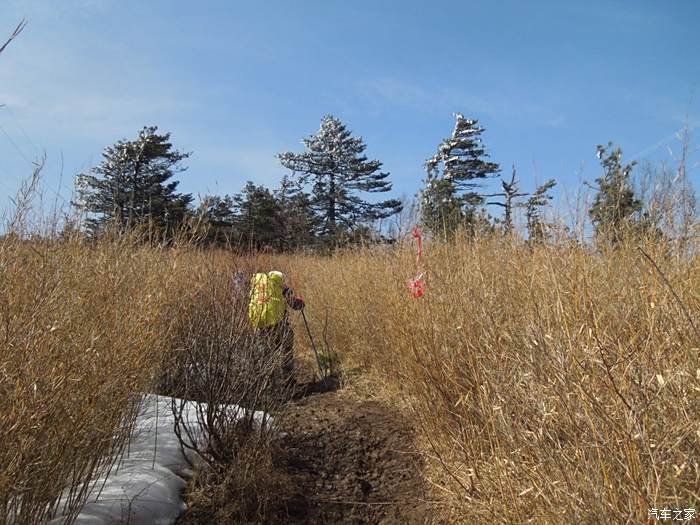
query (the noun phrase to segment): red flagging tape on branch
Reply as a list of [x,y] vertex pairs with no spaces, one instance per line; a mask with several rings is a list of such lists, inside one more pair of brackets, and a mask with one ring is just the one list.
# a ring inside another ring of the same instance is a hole
[[412,235],[416,240],[418,249],[416,259],[416,274],[415,278],[409,281],[409,288],[414,298],[419,298],[424,296],[425,292],[424,272],[421,269],[421,262],[423,250],[422,241],[422,231],[415,225],[412,230]]
[[417,241],[418,249],[417,258],[416,263],[417,261],[417,265],[420,264],[420,260],[422,256],[422,233],[420,229],[418,227],[414,226],[412,230],[412,235]]

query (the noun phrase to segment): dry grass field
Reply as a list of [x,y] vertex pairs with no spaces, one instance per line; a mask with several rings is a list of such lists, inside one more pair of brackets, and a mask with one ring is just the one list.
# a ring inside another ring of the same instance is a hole
[[[139,395],[151,389],[167,354],[183,340],[182,326],[210,301],[202,301],[215,280],[219,294],[236,271],[275,266],[290,275],[292,285],[304,295],[313,330],[338,355],[345,369],[362,369],[374,391],[413,420],[428,468],[425,475],[441,505],[435,521],[481,523],[642,523],[651,507],[697,508],[700,503],[700,335],[697,330],[700,301],[700,263],[697,258],[670,255],[654,244],[597,250],[573,244],[529,247],[521,242],[492,239],[426,244],[427,293],[422,299],[412,298],[407,283],[415,272],[415,253],[411,244],[343,251],[331,256],[296,255],[242,261],[225,252],[147,245],[127,239],[89,243],[78,240],[29,241],[6,235],[0,242],[0,520],[39,523],[53,511],[63,490],[73,490],[71,507],[77,511],[84,495],[75,489],[109,463],[109,458],[125,444]],[[310,351],[299,324],[296,354]]]
[[417,300],[410,295],[407,285],[415,270],[412,249],[350,252],[325,259],[296,257],[289,260],[290,272],[302,282],[320,323],[328,316],[328,340],[344,359],[371,371],[387,394],[397,396],[415,419],[431,469],[428,475],[437,491],[444,496],[448,521],[527,523],[639,523],[646,520],[649,508],[697,508],[700,501],[700,348],[697,314],[700,303],[700,260],[666,256],[659,247],[650,244],[642,248],[658,266],[657,270],[635,244],[599,252],[574,245],[541,246],[531,250],[523,244],[499,241],[460,242],[427,246],[427,295]]

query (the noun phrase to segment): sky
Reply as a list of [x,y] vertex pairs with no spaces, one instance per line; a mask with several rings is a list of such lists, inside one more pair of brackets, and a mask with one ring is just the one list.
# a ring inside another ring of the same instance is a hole
[[[368,157],[382,161],[394,185],[393,196],[414,196],[425,176],[423,163],[452,131],[456,111],[484,125],[483,144],[507,176],[515,163],[525,190],[554,177],[560,197],[600,175],[595,145],[612,140],[623,149],[626,159],[662,161],[679,148],[674,135],[687,122],[693,127],[700,123],[700,31],[700,3],[695,0],[653,1],[470,0],[426,2],[410,1],[268,0],[264,2],[153,0],[0,0],[0,41],[25,17],[29,24],[0,56],[0,161],[0,209],[5,208],[37,158],[45,153],[44,184],[49,194],[69,201],[75,175],[99,163],[102,149],[120,139],[135,138],[143,125],[154,125],[169,133],[176,149],[192,152],[179,189],[196,195],[235,193],[249,180],[274,187],[285,172],[275,155],[282,151],[302,151],[301,139],[317,131],[322,115],[333,114],[366,141]],[[689,175],[697,179],[699,167]]]

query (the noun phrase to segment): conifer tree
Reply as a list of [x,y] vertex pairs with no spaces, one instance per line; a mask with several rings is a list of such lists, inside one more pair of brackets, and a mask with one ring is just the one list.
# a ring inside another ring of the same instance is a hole
[[280,226],[280,207],[272,192],[264,186],[258,186],[249,180],[242,191],[233,197],[234,209],[233,235],[235,243],[245,249],[255,250],[267,247],[276,248],[281,235]]
[[514,210],[518,205],[517,198],[529,195],[528,193],[520,193],[519,186],[519,182],[516,177],[516,168],[513,164],[511,179],[509,183],[502,179],[501,182],[503,192],[487,195],[483,197],[502,197],[504,202],[493,201],[486,203],[489,205],[501,206],[504,210],[504,218],[503,220],[505,233],[510,233],[513,229],[513,216]]
[[455,230],[465,221],[464,202],[458,195],[454,182],[448,179],[441,178],[428,175],[425,187],[421,193],[421,220],[424,226],[434,234],[439,234],[446,238],[450,237]]
[[278,188],[274,193],[279,209],[280,238],[277,243],[284,252],[313,245],[316,231],[319,225],[319,221],[312,211],[310,203],[310,196],[303,191],[298,181],[292,180],[289,176],[284,175]]
[[525,203],[528,237],[530,243],[537,243],[544,242],[547,238],[547,226],[542,219],[541,209],[550,202],[553,197],[547,193],[556,185],[556,180],[549,180],[540,186],[531,194],[529,199]]
[[322,118],[320,127],[317,133],[302,140],[307,150],[301,153],[286,152],[278,155],[283,166],[293,172],[302,185],[311,184],[310,206],[320,219],[319,234],[322,239],[336,239],[356,228],[359,224],[388,217],[401,211],[401,202],[395,198],[378,202],[369,202],[364,195],[368,193],[384,193],[390,191],[392,186],[388,179],[389,173],[380,171],[383,164],[377,160],[369,160],[364,153],[366,146],[361,137],[355,137],[340,120],[328,114]]
[[108,224],[114,224],[120,232],[146,223],[163,231],[170,231],[184,220],[192,199],[191,195],[176,192],[179,182],[171,180],[174,174],[186,170],[180,163],[191,155],[174,150],[170,140],[170,133],[158,134],[156,125],[142,128],[136,140],[121,140],[104,150],[102,162],[87,174],[80,174],[77,179],[78,195],[77,201],[82,209],[89,214],[86,221],[88,231],[92,234],[97,234]]
[[484,179],[494,176],[500,171],[499,165],[487,160],[489,156],[481,142],[481,134],[486,130],[478,124],[478,120],[468,119],[458,112],[455,116],[455,126],[451,136],[440,144],[435,155],[426,161],[425,167],[427,175],[421,201],[422,217],[424,225],[434,233],[443,232],[450,236],[459,224],[473,225],[473,221],[481,215],[475,209],[484,203],[484,197],[477,191]]
[[201,218],[206,234],[206,242],[210,244],[216,244],[222,246],[228,245],[232,240],[234,233],[233,229],[236,218],[235,211],[235,202],[233,198],[227,194],[222,197],[216,196],[206,196],[203,200],[198,210],[196,215]]
[[625,230],[634,225],[634,215],[642,210],[642,202],[636,196],[629,176],[637,162],[622,164],[622,151],[619,147],[613,149],[613,143],[609,142],[607,146],[597,145],[597,156],[600,161],[604,171],[603,175],[596,179],[597,192],[589,213],[598,234],[603,234],[609,237],[612,242],[620,241]]

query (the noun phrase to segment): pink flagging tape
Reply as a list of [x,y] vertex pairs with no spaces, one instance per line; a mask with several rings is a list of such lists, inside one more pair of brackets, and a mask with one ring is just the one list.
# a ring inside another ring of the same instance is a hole
[[425,296],[425,290],[424,273],[421,269],[421,261],[423,252],[422,239],[422,231],[415,225],[412,230],[412,235],[416,240],[417,244],[416,269],[416,274],[415,278],[409,281],[409,288],[414,298],[419,298]]
[[413,279],[409,283],[409,287],[414,298],[419,298],[424,296],[425,292],[425,284],[422,278],[424,274],[420,273]]
[[418,249],[416,261],[418,265],[422,256],[422,233],[420,229],[416,226],[414,226],[412,230],[412,235],[417,241]]

